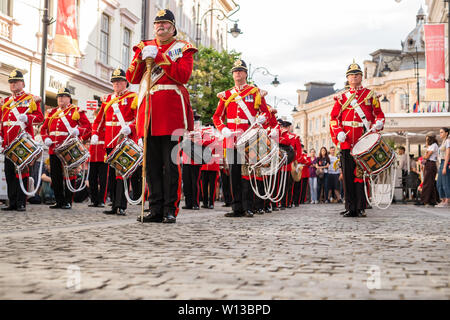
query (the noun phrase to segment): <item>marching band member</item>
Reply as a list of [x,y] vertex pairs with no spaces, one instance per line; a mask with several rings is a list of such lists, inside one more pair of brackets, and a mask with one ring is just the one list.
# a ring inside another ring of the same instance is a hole
[[[147,137],[146,146],[146,176],[149,188],[149,197],[150,213],[144,217],[144,222],[152,222],[175,223],[178,212],[181,193],[181,173],[179,161],[177,156],[172,156],[174,148],[179,148],[179,142],[185,130],[193,131],[193,113],[190,105],[189,94],[185,87],[191,75],[193,67],[193,55],[198,51],[195,47],[184,41],[174,39],[177,33],[174,14],[169,10],[165,9],[158,12],[154,22],[154,29],[155,39],[143,41],[133,48],[135,54],[127,73],[127,79],[134,84],[141,84],[140,95],[143,99],[138,102],[137,130],[139,137]],[[144,75],[147,67],[146,60],[152,62],[151,87]],[[139,222],[141,217],[137,217]]]
[[335,96],[335,103],[330,115],[330,130],[333,141],[336,145],[340,144],[342,172],[343,176],[346,212],[343,217],[365,217],[365,212],[366,204],[362,174],[350,153],[350,151],[364,133],[370,130],[379,131],[383,129],[385,121],[384,113],[381,109],[377,95],[371,90],[361,86],[362,80],[362,71],[359,65],[354,62],[348,67],[346,75],[350,88],[341,94]]
[[[97,131],[98,135],[98,141],[95,145],[91,143],[89,148],[90,156],[90,166],[89,177],[88,177],[91,201],[91,204],[87,205],[90,207],[105,207],[106,189],[107,188],[108,166],[105,162],[106,151],[105,146],[105,126],[101,131]],[[98,107],[95,111],[95,116],[97,116],[100,110]]]
[[309,167],[311,164],[311,159],[308,157],[303,144],[301,144],[302,152],[301,156],[297,160],[299,166],[304,165],[301,173],[301,177],[300,181],[295,182],[294,186],[293,201],[296,208],[301,204],[304,204],[306,201],[306,197],[307,193],[309,176],[310,176],[309,171]]
[[[128,90],[129,84],[126,77],[125,71],[116,68],[111,77],[114,92],[106,97],[94,121],[93,128],[93,135],[91,140],[91,144],[95,145],[99,143],[99,137],[103,129],[105,132],[105,146],[106,152],[108,156],[121,141],[121,137],[128,137],[141,145],[142,142],[137,141],[136,131],[134,123],[136,117],[137,101],[137,94]],[[126,215],[127,201],[125,194],[124,182],[121,176],[116,176],[115,169],[109,165],[108,174],[108,181],[111,186],[111,193],[112,209],[104,211],[105,214],[111,214]]]
[[55,194],[56,204],[49,207],[52,209],[71,209],[72,205],[72,193],[68,188],[64,180],[67,179],[72,180],[76,179],[76,176],[64,177],[63,170],[63,165],[55,153],[54,149],[59,146],[70,136],[76,136],[80,137],[82,141],[87,141],[91,135],[91,124],[83,110],[72,104],[71,92],[67,88],[63,88],[58,91],[57,98],[58,107],[51,110],[48,114],[42,127],[40,132],[45,145],[49,148],[52,188]]
[[238,155],[238,151],[234,145],[236,139],[254,123],[256,122],[263,125],[267,122],[270,116],[264,97],[262,97],[258,88],[248,84],[247,83],[248,70],[245,61],[238,59],[231,70],[235,84],[235,86],[225,92],[225,96],[221,98],[213,118],[214,125],[222,134],[227,140],[227,159],[230,169],[230,174],[232,187],[233,201],[232,207],[233,211],[225,214],[226,217],[236,217],[240,216],[253,217],[251,212],[244,212],[243,203],[242,204],[243,195],[241,171],[242,155]]
[[205,146],[210,147],[212,151],[212,155],[211,160],[207,163],[202,165],[201,169],[202,185],[202,192],[203,208],[214,209],[214,204],[215,200],[217,183],[219,178],[220,164],[221,160],[220,152],[222,149],[215,148],[219,143],[218,139],[214,135],[215,127],[208,126],[202,129],[202,140]]
[[[18,70],[13,70],[9,76],[8,80],[12,94],[3,101],[0,101],[1,111],[1,119],[0,142],[4,148],[10,145],[16,138],[24,130],[34,138],[34,132],[33,125],[41,123],[44,119],[40,106],[40,98],[24,92],[25,84],[23,74]],[[26,211],[26,196],[20,186],[19,177],[16,171],[15,164],[5,157],[5,176],[7,184],[7,191],[9,203],[7,207],[2,208],[2,210],[9,211],[17,210],[18,211]],[[23,186],[28,186],[29,169],[22,175]]]

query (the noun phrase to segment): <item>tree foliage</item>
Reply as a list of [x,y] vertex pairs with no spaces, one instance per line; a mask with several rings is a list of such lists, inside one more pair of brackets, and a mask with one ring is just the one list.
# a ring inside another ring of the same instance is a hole
[[234,51],[229,52],[225,51],[219,52],[213,48],[205,47],[200,47],[194,62],[194,69],[190,80],[188,84],[192,108],[197,110],[197,112],[201,117],[202,123],[208,123],[212,122],[212,117],[216,109],[218,102],[217,93],[228,89],[234,86],[233,78],[231,73],[231,69],[235,60],[239,58],[241,54]]

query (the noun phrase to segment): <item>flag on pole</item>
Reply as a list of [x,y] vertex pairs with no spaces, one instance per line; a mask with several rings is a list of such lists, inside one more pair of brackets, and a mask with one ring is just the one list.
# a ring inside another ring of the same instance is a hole
[[445,51],[444,24],[430,24],[424,26],[425,40],[426,66],[427,75],[426,84],[426,100],[431,101],[442,101],[446,100],[445,79]]
[[77,32],[76,13],[76,9],[75,0],[58,0],[57,18],[55,36],[53,43],[53,52],[63,54],[69,56],[81,57],[78,41]]

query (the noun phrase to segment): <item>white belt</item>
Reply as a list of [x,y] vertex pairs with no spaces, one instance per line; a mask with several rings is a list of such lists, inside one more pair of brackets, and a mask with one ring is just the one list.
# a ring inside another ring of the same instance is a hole
[[[107,126],[121,126],[121,125],[120,121],[108,121],[104,124]],[[129,125],[133,122],[131,121],[129,122],[127,122],[126,125]]]
[[342,121],[342,125],[344,126],[355,127],[362,127],[364,126],[363,123],[355,121]]
[[154,86],[150,89],[150,94],[154,94],[152,93],[163,90],[179,90],[179,89],[177,85],[169,84],[158,84]]
[[243,124],[247,124],[250,122],[246,119],[234,118],[236,119],[227,119],[227,123]]
[[15,126],[20,125],[20,121],[4,121],[3,124],[5,126]]
[[51,131],[49,135],[54,136],[66,136],[70,134],[68,132],[54,131],[52,133]]

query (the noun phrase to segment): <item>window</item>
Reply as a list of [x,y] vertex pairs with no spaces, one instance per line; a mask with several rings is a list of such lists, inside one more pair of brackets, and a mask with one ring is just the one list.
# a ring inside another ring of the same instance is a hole
[[100,45],[100,61],[105,64],[109,64],[109,47],[110,25],[110,18],[107,14],[102,14],[101,23]]
[[123,30],[123,37],[122,56],[122,66],[124,70],[128,69],[130,62],[130,57],[131,53],[130,49],[131,37],[131,32],[129,29],[125,28]]
[[309,120],[309,131],[312,131],[312,120]]
[[317,118],[316,121],[315,125],[315,129],[318,130],[319,128],[319,118]]
[[12,16],[12,0],[0,0],[0,12],[8,16]]

